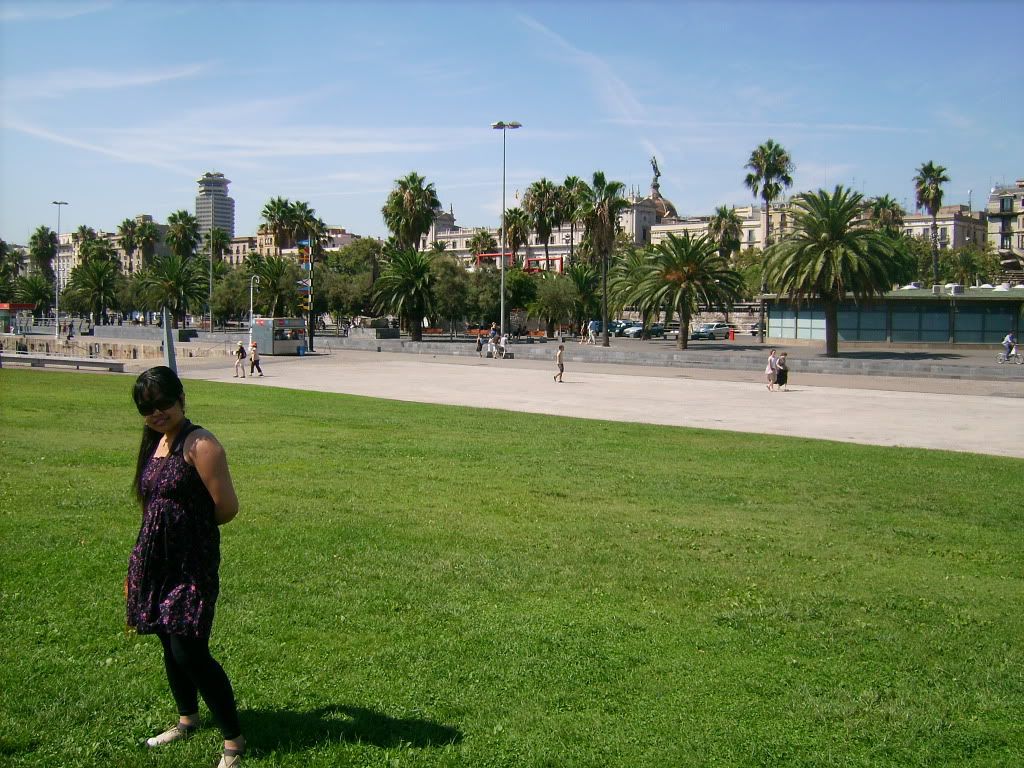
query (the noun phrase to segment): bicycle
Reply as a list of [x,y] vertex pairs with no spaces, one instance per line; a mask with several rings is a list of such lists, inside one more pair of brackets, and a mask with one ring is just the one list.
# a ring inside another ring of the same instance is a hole
[[1018,351],[1018,347],[1015,344],[1010,353],[1008,354],[1004,351],[997,354],[997,363],[1001,364],[1008,363],[1014,363],[1018,365],[1024,364],[1024,356]]

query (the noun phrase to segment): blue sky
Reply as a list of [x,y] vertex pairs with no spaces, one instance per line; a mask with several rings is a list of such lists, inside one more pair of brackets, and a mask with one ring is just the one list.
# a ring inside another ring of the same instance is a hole
[[308,202],[325,221],[363,235],[387,235],[379,211],[394,180],[414,169],[434,183],[443,206],[464,226],[496,226],[501,208],[501,134],[488,126],[496,120],[518,120],[525,127],[507,135],[508,202],[542,175],[559,182],[571,173],[587,180],[596,169],[646,194],[651,178],[650,155],[660,160],[662,193],[685,215],[709,214],[717,204],[749,204],[743,167],[754,147],[770,137],[787,147],[796,164],[794,192],[845,183],[870,196],[888,194],[913,207],[913,172],[929,159],[948,168],[947,202],[983,204],[992,185],[1024,177],[1024,105],[1019,94],[1020,63],[1010,31],[1024,29],[1024,5],[1019,2],[723,2],[719,3],[485,2],[60,2],[0,0],[0,238],[23,245],[37,225],[56,227],[55,199],[65,200],[62,231],[85,224],[112,232],[123,218],[149,212],[160,222],[176,209],[194,210],[195,180],[206,170],[226,173],[236,205],[236,234],[255,233],[265,201],[277,195]]

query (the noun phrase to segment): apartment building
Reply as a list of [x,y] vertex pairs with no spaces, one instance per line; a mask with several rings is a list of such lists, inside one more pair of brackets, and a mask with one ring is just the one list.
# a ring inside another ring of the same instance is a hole
[[[986,240],[987,222],[985,211],[972,211],[968,205],[943,205],[938,212],[936,219],[936,225],[938,229],[938,246],[940,250],[960,248],[972,245],[983,248]],[[905,235],[922,238],[930,241],[932,236],[932,219],[928,212],[905,214],[903,229]]]
[[1018,179],[1013,186],[995,186],[991,191],[986,211],[988,220],[987,233],[988,240],[999,255],[1005,270],[1014,271],[1024,270],[1024,179]]

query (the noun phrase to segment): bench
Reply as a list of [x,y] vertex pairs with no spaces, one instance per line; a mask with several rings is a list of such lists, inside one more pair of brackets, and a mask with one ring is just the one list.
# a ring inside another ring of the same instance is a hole
[[98,358],[72,357],[18,352],[13,353],[5,352],[0,353],[0,367],[6,362],[24,364],[28,364],[32,367],[59,366],[73,366],[77,370],[84,368],[103,369],[112,372],[124,373],[127,361]]

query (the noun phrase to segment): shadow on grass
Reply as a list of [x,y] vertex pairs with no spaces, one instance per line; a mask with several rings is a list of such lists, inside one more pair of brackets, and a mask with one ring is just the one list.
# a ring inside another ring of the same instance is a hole
[[400,747],[426,748],[461,743],[462,735],[458,729],[427,720],[411,718],[396,718],[361,707],[334,705],[307,711],[275,710],[243,710],[240,714],[244,731],[251,749],[256,752],[277,751],[297,751],[328,742],[346,742],[368,744],[384,748]]

